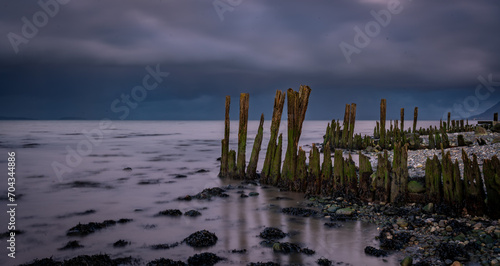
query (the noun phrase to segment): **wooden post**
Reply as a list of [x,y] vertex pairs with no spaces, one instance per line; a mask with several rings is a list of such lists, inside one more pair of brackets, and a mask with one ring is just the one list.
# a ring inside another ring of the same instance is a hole
[[321,186],[322,194],[326,196],[328,196],[332,195],[332,167],[331,152],[329,143],[327,143],[327,144],[324,148],[323,156],[324,155],[321,171]]
[[379,144],[381,148],[386,148],[386,129],[385,125],[386,121],[386,99],[381,99],[380,108],[380,139]]
[[280,180],[281,176],[281,164],[282,144],[282,134],[280,134],[278,140],[278,144],[275,150],[275,155],[274,153],[272,161],[270,171],[270,181],[272,185],[277,185]]
[[468,213],[475,216],[479,216],[484,214],[485,206],[484,199],[485,201],[485,195],[484,191],[483,184],[479,167],[477,160],[477,157],[474,153],[473,160],[470,160],[468,156],[462,148],[462,157],[464,165],[464,177],[465,199],[465,206]]
[[417,120],[418,116],[418,107],[415,107],[414,112],[413,130],[413,133],[416,133]]
[[487,192],[487,204],[488,216],[493,219],[499,219],[500,217],[500,165],[500,161],[495,154],[491,159],[485,159],[483,165],[483,171]]
[[461,134],[460,133],[457,137],[457,146],[466,146],[464,136]]
[[401,108],[400,112],[401,124],[401,128],[400,128],[403,135],[404,133],[404,108]]
[[[447,117],[447,126],[449,127],[450,126],[451,112],[448,112]],[[445,129],[447,132],[450,131],[450,128],[445,128]]]
[[340,123],[337,119],[336,126],[336,131],[334,143],[335,143],[334,146],[335,148],[339,148],[340,146],[340,138],[341,132]]
[[308,178],[309,182],[308,183],[308,194],[312,194],[319,195],[321,191],[321,183],[320,160],[320,154],[318,149],[313,142],[309,157]]
[[356,174],[356,169],[355,164],[352,158],[351,154],[349,154],[349,158],[345,161],[344,167],[344,171],[346,178],[346,195],[349,196],[354,197],[354,198],[358,196],[358,178]]
[[498,120],[498,113],[494,113],[493,121],[497,122]]
[[311,90],[308,86],[301,85],[299,92],[295,92],[292,88],[287,90],[288,105],[288,140],[287,149],[283,166],[282,175],[285,179],[284,182],[287,183],[294,179],[296,173],[297,163],[297,148],[301,133],[301,130],[308,104],[308,101]]
[[227,173],[229,177],[231,177],[236,176],[237,172],[236,167],[236,153],[234,150],[230,150],[228,153],[228,171]]
[[425,179],[426,187],[427,201],[435,203],[440,203],[442,198],[442,194],[441,175],[442,172],[440,163],[438,158],[435,154],[433,159],[427,158],[426,162],[425,171]]
[[349,134],[348,147],[349,149],[353,149],[353,139],[355,123],[356,111],[356,105],[355,103],[351,103],[350,109],[349,126]]
[[246,151],[247,129],[248,119],[249,93],[240,93],[240,116],[239,123],[238,142],[237,165],[237,173],[236,177],[241,178],[245,178]]
[[391,177],[390,172],[391,174],[391,167],[389,161],[389,157],[386,149],[383,156],[379,152],[378,157],[378,164],[376,173],[376,177],[372,183],[372,189],[374,192],[374,200],[385,202],[389,202],[390,196]]
[[345,109],[345,111],[343,123],[342,142],[341,147],[343,148],[347,148],[348,143],[349,127],[350,106],[349,104],[346,104]]
[[453,164],[451,158],[449,150],[442,158],[442,165],[443,187],[443,198],[444,202],[448,204],[452,208],[456,215],[460,215],[463,207],[463,182],[461,179],[459,165],[458,160],[455,160],[455,164]]
[[406,144],[396,143],[394,147],[393,168],[392,166],[393,177],[391,181],[391,191],[390,195],[391,203],[400,205],[405,203],[407,198],[408,177],[407,158],[407,151],[408,147]]
[[247,177],[251,179],[254,179],[258,177],[256,172],[259,155],[261,149],[261,145],[263,136],[263,134],[264,114],[261,114],[260,122],[257,135],[256,135],[251,155],[247,170]]
[[307,173],[306,158],[306,154],[302,147],[299,147],[297,163],[297,175],[294,183],[293,190],[294,191],[301,192],[305,192],[306,187],[307,183]]
[[267,149],[263,167],[261,174],[261,182],[264,184],[269,183],[268,177],[270,176],[270,172],[271,166],[277,145],[276,141],[277,141],[279,130],[282,114],[285,98],[285,93],[277,89],[274,104],[273,113],[270,131],[270,137]]
[[359,196],[361,200],[366,201],[371,201],[372,199],[372,194],[370,188],[371,179],[371,175],[373,172],[371,164],[369,159],[366,155],[365,157],[359,150]]
[[429,149],[435,149],[436,147],[436,145],[434,137],[434,131],[433,133],[432,128],[429,133]]
[[226,96],[225,105],[225,127],[224,138],[222,141],[222,147],[221,162],[219,176],[222,177],[227,177],[228,175],[228,160],[229,146],[230,124],[229,114],[230,108],[230,96]]
[[344,163],[343,154],[342,150],[339,149],[334,151],[334,178],[333,183],[334,191],[337,192],[341,191],[343,192],[345,188],[344,185],[345,185],[344,178]]

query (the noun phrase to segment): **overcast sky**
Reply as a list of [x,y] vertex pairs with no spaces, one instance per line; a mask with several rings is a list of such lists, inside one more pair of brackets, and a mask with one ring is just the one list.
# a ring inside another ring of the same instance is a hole
[[[79,117],[89,119],[224,119],[224,95],[232,96],[232,118],[236,119],[240,92],[250,92],[250,119],[258,119],[261,112],[270,119],[276,90],[298,89],[301,84],[309,85],[312,90],[306,119],[342,119],[345,103],[357,103],[358,119],[378,119],[380,98],[387,98],[388,118],[398,118],[400,108],[405,107],[407,118],[412,117],[414,107],[418,105],[421,119],[439,119],[451,108],[466,114],[482,112],[500,101],[500,1],[445,1],[403,0],[399,1],[371,0],[316,1],[194,0],[171,1],[163,0],[71,0],[42,0],[38,1],[1,1],[0,10],[0,117],[27,117],[39,119],[58,119],[62,117]],[[149,90],[143,87],[144,80]]]

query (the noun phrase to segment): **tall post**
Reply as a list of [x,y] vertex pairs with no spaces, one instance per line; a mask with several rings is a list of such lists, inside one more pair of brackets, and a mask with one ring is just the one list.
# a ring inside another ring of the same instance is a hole
[[386,126],[385,128],[386,120],[386,99],[381,99],[380,108],[380,139],[379,143],[382,148],[385,148],[386,138]]
[[347,148],[348,143],[349,127],[350,105],[348,104],[346,104],[344,118],[343,123],[342,142],[342,148]]
[[498,120],[498,113],[494,113],[493,121],[497,122]]
[[349,149],[353,149],[353,139],[355,123],[356,113],[356,105],[355,103],[351,103],[350,109],[349,128],[349,136],[348,145]]
[[447,128],[445,128],[446,131],[450,131],[450,126],[451,112],[448,112],[447,115]]
[[285,93],[277,89],[274,102],[273,113],[270,131],[270,137],[267,149],[263,167],[261,174],[261,182],[265,184],[269,182],[268,178],[270,173],[271,166],[277,145],[276,141],[277,141],[279,130],[282,114],[285,98]]
[[238,142],[237,165],[237,174],[238,178],[245,178],[245,164],[246,156],[245,158],[246,151],[247,129],[248,117],[249,97],[249,93],[240,93],[240,116],[239,123]]
[[401,122],[401,128],[400,128],[402,133],[404,133],[404,108],[401,108],[400,112]]
[[413,128],[413,133],[416,133],[417,122],[418,114],[418,107],[415,107],[414,112]]
[[255,179],[257,176],[256,171],[259,155],[261,149],[261,145],[263,136],[263,134],[264,114],[262,114],[260,120],[260,122],[257,135],[256,135],[251,155],[247,170],[247,177],[251,179]]
[[226,96],[225,103],[225,127],[224,138],[222,141],[222,148],[221,161],[219,177],[226,177],[228,174],[228,160],[229,146],[230,124],[229,114],[230,108],[230,96]]

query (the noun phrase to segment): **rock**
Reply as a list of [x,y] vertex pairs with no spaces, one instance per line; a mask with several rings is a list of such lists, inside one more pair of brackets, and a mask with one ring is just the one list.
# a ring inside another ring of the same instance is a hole
[[334,213],[339,209],[341,209],[337,206],[332,206],[328,208],[327,211],[327,212]]
[[413,180],[408,183],[408,192],[411,193],[422,193],[426,191],[426,190],[423,184],[417,181]]
[[366,150],[364,151],[369,152],[373,152],[374,150],[375,149],[371,146],[367,146]]
[[434,204],[432,203],[431,203],[427,204],[427,205],[423,207],[423,211],[429,213],[433,213],[434,211]]
[[446,226],[445,230],[448,232],[452,232],[453,230],[454,229],[450,226]]
[[462,262],[461,264],[459,261],[455,261],[450,265],[453,266],[462,266]]
[[379,257],[383,256],[384,257],[388,255],[388,252],[383,250],[378,249],[370,246],[366,246],[368,247],[365,247],[364,252],[368,255]]
[[219,257],[213,253],[206,252],[204,253],[196,254],[188,258],[188,265],[214,265],[220,261],[225,259],[221,257]]
[[132,171],[132,168],[130,167],[126,167],[122,169],[125,171]]
[[256,192],[251,192],[247,195],[252,196],[257,196],[260,194]]
[[287,236],[288,235],[281,230],[277,228],[273,227],[266,227],[260,234],[259,236],[262,238],[267,239],[279,239],[283,238]]
[[500,133],[500,123],[496,123],[491,129],[492,132]]
[[396,223],[399,227],[406,228],[408,225],[408,221],[407,223],[406,219],[402,218],[398,218],[400,219],[397,219]]
[[474,230],[478,230],[482,228],[482,223],[478,222],[479,223],[476,223],[473,227]]
[[446,227],[446,220],[440,220],[439,223],[439,227],[443,228]]
[[477,126],[475,129],[475,135],[486,135],[487,133],[486,129],[480,126]]
[[356,211],[351,208],[341,208],[343,209],[338,209],[335,213],[338,215],[343,215],[350,216],[355,212],[353,211]]
[[[499,143],[500,143],[500,136],[497,136],[499,137],[495,137],[492,141],[492,144]],[[496,125],[500,125],[500,124],[498,124]]]
[[400,264],[402,266],[411,266],[413,263],[413,258],[409,256],[408,256],[404,258]]
[[189,236],[182,241],[185,242],[190,246],[195,247],[207,247],[215,245],[218,239],[216,235],[206,230],[202,230],[194,233]]
[[156,215],[159,216],[181,216],[182,214],[182,212],[180,210],[176,209],[166,209],[168,210],[161,211]]
[[189,216],[194,217],[199,216],[202,214],[199,211],[195,210],[190,210],[184,213],[185,216]]

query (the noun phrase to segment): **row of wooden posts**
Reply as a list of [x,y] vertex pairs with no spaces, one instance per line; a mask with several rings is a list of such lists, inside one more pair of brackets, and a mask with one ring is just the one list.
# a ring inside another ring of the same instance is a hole
[[[262,114],[248,166],[245,159],[248,117],[249,97],[247,93],[240,94],[240,114],[237,152],[229,149],[229,140],[230,122],[229,117],[230,97],[226,95],[225,131],[222,143],[222,152],[219,176],[240,179],[260,179],[260,183],[278,186],[292,191],[303,192],[315,195],[334,196],[344,196],[369,201],[390,202],[394,204],[402,204],[416,199],[421,201],[438,203],[442,202],[458,208],[466,207],[469,212],[477,215],[484,214],[497,217],[500,213],[484,206],[485,193],[477,190],[482,188],[481,176],[475,155],[472,161],[464,156],[464,181],[455,173],[458,162],[452,165],[448,160],[449,155],[445,156],[442,163],[436,157],[427,161],[426,174],[426,189],[425,196],[409,195],[408,188],[409,177],[407,164],[409,143],[406,142],[404,131],[397,126],[391,130],[385,131],[385,99],[381,101],[380,142],[385,148],[392,146],[394,154],[391,164],[387,150],[378,154],[378,166],[374,174],[368,157],[359,152],[359,165],[357,169],[351,156],[344,158],[342,150],[332,148],[331,141],[345,148],[350,148],[356,146],[354,131],[356,104],[347,105],[343,125],[343,131],[339,129],[339,123],[334,121],[327,131],[323,153],[323,161],[321,162],[319,149],[314,143],[309,153],[309,162],[306,164],[306,152],[298,145],[311,91],[308,86],[300,86],[299,92],[287,89],[288,131],[288,139],[284,161],[282,159],[283,137],[279,130],[285,99],[285,93],[278,90],[275,97],[269,141],[261,173],[257,175],[257,164],[262,143],[264,118]],[[484,179],[487,185],[488,204],[500,204],[500,164],[496,156],[489,160],[484,161]],[[415,108],[413,129],[416,130],[416,121],[419,108]],[[404,110],[402,109],[402,118],[404,122]],[[443,147],[443,142],[439,142],[439,146]],[[404,128],[403,121],[400,128]],[[477,187],[475,190],[468,187]],[[479,204],[482,199],[483,205]]]

